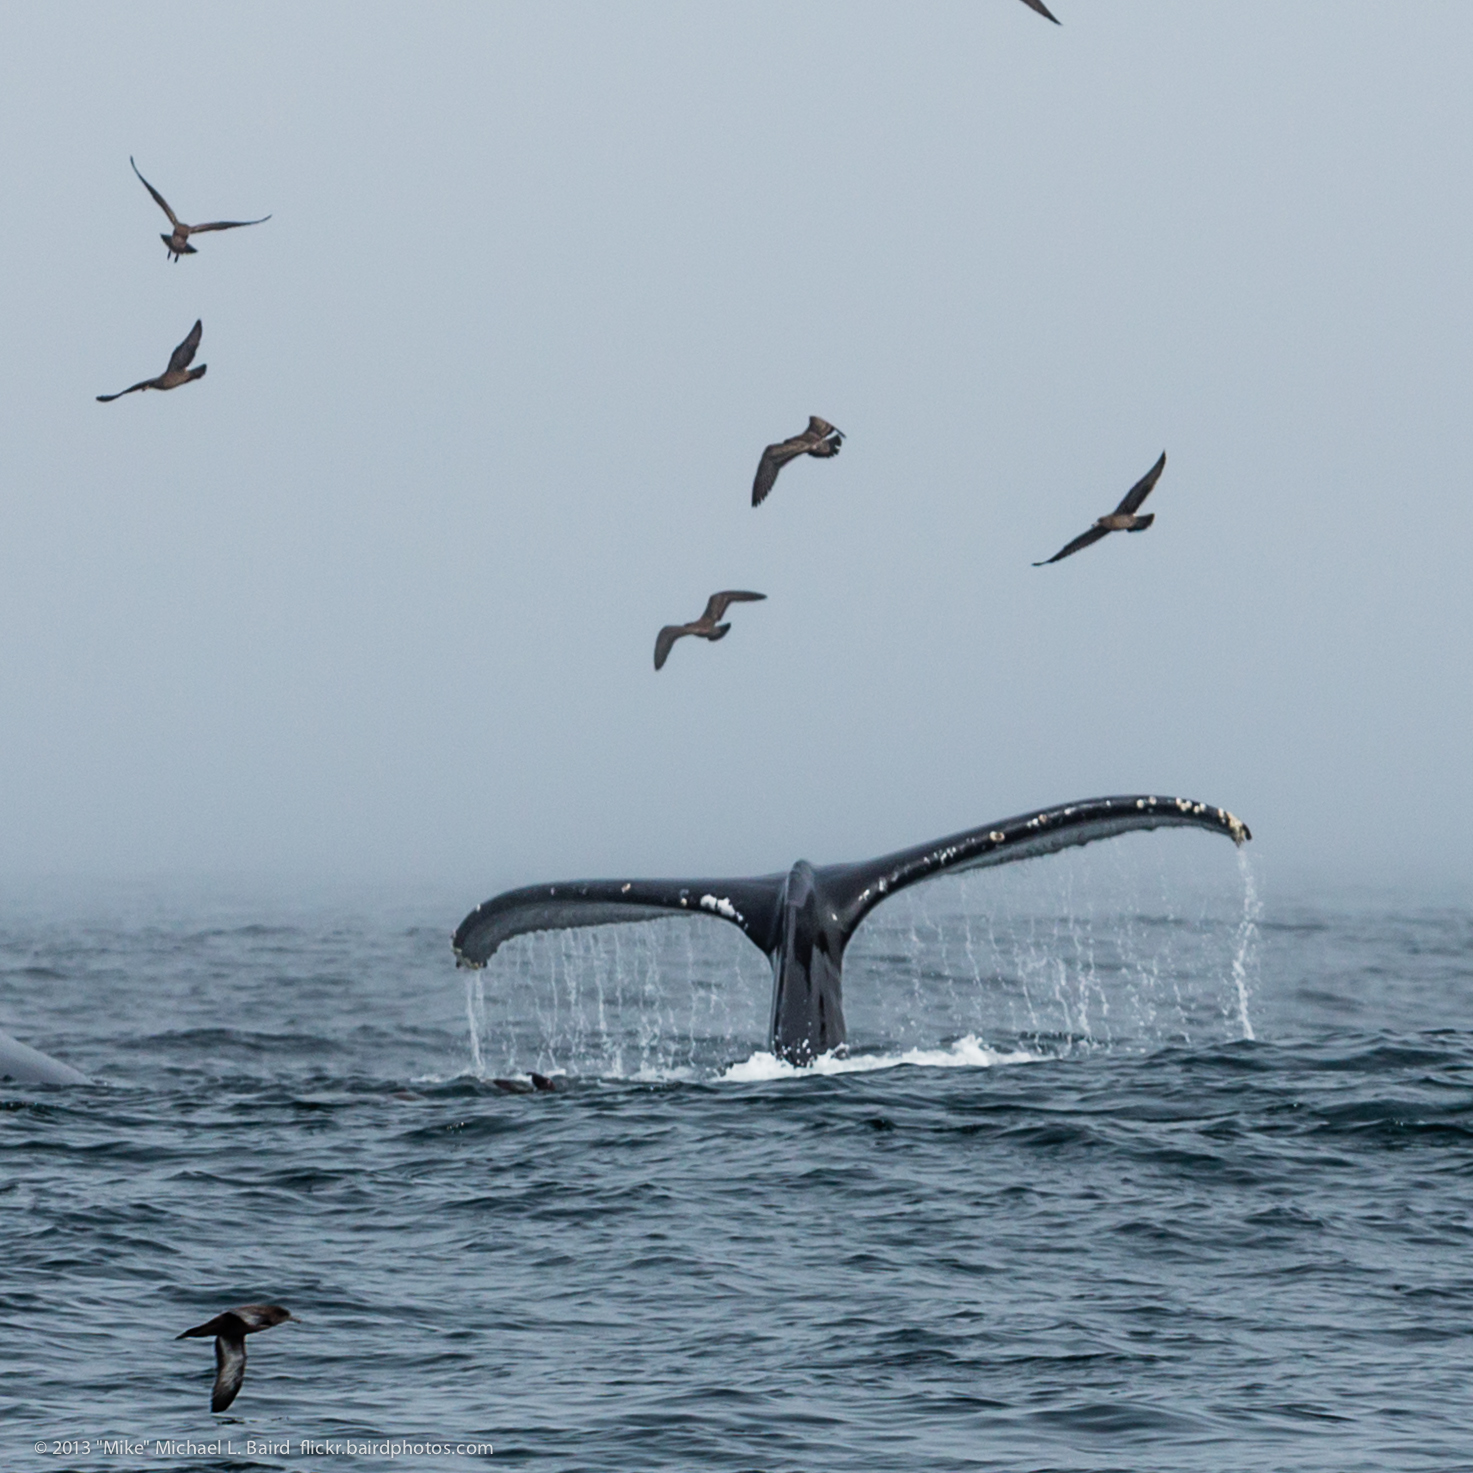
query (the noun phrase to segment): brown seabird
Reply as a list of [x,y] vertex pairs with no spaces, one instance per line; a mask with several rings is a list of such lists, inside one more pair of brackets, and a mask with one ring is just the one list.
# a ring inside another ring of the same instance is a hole
[[206,1323],[183,1332],[176,1339],[206,1337],[215,1337],[216,1376],[212,1392],[211,1409],[216,1414],[231,1406],[242,1385],[246,1363],[245,1336],[296,1318],[278,1305],[251,1304],[220,1314]]
[[127,394],[144,389],[170,390],[205,375],[208,366],[203,364],[193,370],[189,367],[199,346],[202,335],[202,320],[197,320],[188,335],[174,350],[164,373],[156,377],[139,382],[116,394],[96,396],[99,402],[110,402]]
[[173,228],[172,233],[161,235],[171,259],[176,262],[184,254],[197,253],[196,248],[189,244],[188,238],[191,234],[225,230],[258,224],[270,219],[270,215],[249,221],[222,221],[193,225],[186,224],[180,221],[164,198],[143,176],[130,155],[130,162],[136,174],[169,219]]
[[839,453],[845,435],[828,422],[816,416],[811,416],[808,427],[805,431],[782,442],[768,445],[763,452],[753,484],[752,503],[754,507],[760,505],[772,489],[781,468],[789,461],[805,454],[820,458],[829,458]]
[[654,654],[654,667],[657,672],[662,668],[676,640],[688,634],[714,641],[724,638],[731,625],[718,622],[730,604],[736,602],[765,600],[766,595],[760,593],[730,590],[715,593],[711,596],[701,617],[691,623],[663,627],[658,634]]
[[1151,525],[1155,514],[1137,515],[1138,509],[1155,486],[1162,473],[1167,458],[1164,450],[1159,459],[1143,478],[1134,485],[1112,513],[1097,519],[1093,526],[1070,542],[1051,558],[1032,565],[1043,566],[1064,559],[1115,531],[1142,532]]
[[1036,12],[1045,17],[1056,24],[1061,24],[1058,20],[1042,2],[1042,0],[1023,0],[1023,2]]

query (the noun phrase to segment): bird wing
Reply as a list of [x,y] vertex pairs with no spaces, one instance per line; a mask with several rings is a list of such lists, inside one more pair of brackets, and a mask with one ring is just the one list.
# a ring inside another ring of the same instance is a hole
[[202,335],[202,320],[197,320],[188,335],[174,350],[169,361],[167,372],[182,372],[190,365],[198,349]]
[[1122,500],[1116,509],[1116,514],[1135,514],[1161,477],[1166,461],[1166,453],[1163,451],[1159,459],[1140,481],[1135,484]]
[[281,1306],[269,1304],[251,1304],[238,1307],[229,1313],[245,1326],[245,1333],[252,1333],[271,1328],[278,1324],[296,1318]]
[[272,217],[269,215],[256,220],[246,221],[222,221],[193,225],[186,227],[189,234],[217,231],[263,223]]
[[110,402],[133,392],[151,387],[156,387],[158,383],[158,378],[152,378],[134,384],[128,388],[115,394],[96,396],[98,402]]
[[752,506],[760,505],[770,492],[783,465],[800,455],[807,453],[811,443],[806,436],[798,436],[766,447],[761,458],[753,485]]
[[209,1321],[185,1331],[174,1338],[178,1339],[202,1337],[213,1337],[221,1333],[222,1326],[228,1329],[228,1315],[219,1315]]
[[178,227],[181,223],[165,199],[141,174],[137,169],[136,163],[130,155],[130,162],[137,176],[166,215],[174,226]]
[[1042,566],[1059,561],[1088,546],[1108,535],[1108,529],[1094,526],[1070,542],[1051,558],[1034,564],[1032,566]]
[[1057,24],[1061,24],[1058,20],[1042,2],[1042,0],[1023,0],[1023,2],[1036,12]]
[[242,1386],[246,1365],[245,1331],[243,1325],[237,1330],[217,1335],[215,1342],[215,1354],[217,1371],[212,1393],[211,1410],[215,1413],[223,1412],[233,1401]]
[[708,621],[714,623],[721,619],[729,605],[735,602],[758,601],[766,599],[766,595],[754,592],[731,590],[711,594],[702,617],[702,622]]
[[654,652],[654,667],[657,672],[663,667],[676,640],[690,633],[688,626],[665,626],[659,631]]
[[816,440],[821,440],[832,434],[840,433],[833,425],[817,416],[810,416],[809,425],[804,437]]

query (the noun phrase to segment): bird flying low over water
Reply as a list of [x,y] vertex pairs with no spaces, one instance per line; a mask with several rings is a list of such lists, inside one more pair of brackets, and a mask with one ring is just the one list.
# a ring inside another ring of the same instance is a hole
[[807,430],[782,442],[769,445],[764,450],[753,484],[752,503],[754,507],[760,505],[772,489],[782,467],[789,461],[805,454],[820,458],[829,458],[839,453],[844,437],[835,427],[817,416],[811,416]]
[[290,1312],[280,1306],[252,1304],[220,1314],[206,1323],[183,1332],[176,1339],[214,1336],[217,1373],[212,1391],[211,1410],[217,1414],[229,1407],[242,1387],[246,1364],[245,1336],[290,1320],[298,1323]]
[[694,635],[714,642],[724,637],[731,625],[719,622],[731,602],[762,601],[767,595],[746,591],[721,591],[711,596],[701,617],[691,623],[663,627],[658,634],[654,654],[654,667],[657,672],[663,667],[676,640],[687,635]]
[[197,320],[188,335],[175,349],[163,374],[137,383],[115,394],[96,396],[99,402],[109,402],[130,393],[145,389],[170,390],[205,375],[208,366],[203,364],[193,370],[189,367],[199,346],[202,335],[202,320]]
[[270,215],[256,220],[242,221],[222,221],[193,225],[186,224],[180,221],[162,195],[143,177],[130,155],[130,163],[140,180],[169,219],[173,228],[172,233],[161,235],[172,261],[177,262],[181,255],[197,253],[196,248],[189,244],[188,238],[191,234],[225,230],[258,224],[270,219]]
[[1023,0],[1023,2],[1036,12],[1048,19],[1056,24],[1061,24],[1058,20],[1042,2],[1042,0]]
[[1098,518],[1092,527],[1070,542],[1051,558],[1032,565],[1043,566],[1063,559],[1115,531],[1140,532],[1148,528],[1154,520],[1154,514],[1137,515],[1139,508],[1155,486],[1161,475],[1167,459],[1164,450],[1159,459],[1143,478],[1134,485],[1111,514]]

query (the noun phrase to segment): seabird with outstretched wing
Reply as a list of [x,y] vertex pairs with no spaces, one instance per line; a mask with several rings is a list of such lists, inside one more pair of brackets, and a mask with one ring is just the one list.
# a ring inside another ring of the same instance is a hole
[[1139,532],[1146,530],[1153,522],[1154,514],[1138,515],[1139,508],[1155,486],[1161,475],[1166,461],[1164,450],[1157,462],[1130,490],[1112,513],[1098,518],[1092,527],[1067,544],[1051,558],[1034,564],[1035,567],[1055,563],[1092,544],[1114,531]]
[[729,590],[712,594],[701,617],[687,624],[666,626],[659,631],[654,652],[654,667],[657,672],[663,667],[676,640],[687,635],[701,637],[713,642],[722,639],[729,630],[731,624],[719,622],[731,603],[765,600],[766,594],[735,590]]
[[829,458],[838,454],[845,436],[828,422],[816,416],[810,416],[809,425],[805,431],[784,441],[768,445],[763,452],[753,484],[752,503],[754,507],[760,505],[773,488],[779,472],[789,461],[806,454],[819,458]]
[[189,244],[189,237],[194,234],[225,230],[258,224],[270,219],[270,215],[256,220],[242,221],[221,221],[192,225],[182,222],[158,190],[143,176],[130,155],[130,162],[136,175],[169,219],[173,228],[171,233],[161,235],[171,259],[176,262],[184,254],[197,253],[196,248]]
[[187,337],[174,349],[165,372],[154,378],[141,381],[118,393],[96,396],[99,402],[109,402],[130,393],[145,389],[169,390],[204,376],[207,370],[207,364],[191,369],[190,365],[198,349],[202,336],[202,320],[197,320]]
[[217,1414],[229,1407],[241,1389],[246,1365],[245,1336],[296,1318],[280,1305],[244,1305],[219,1315],[207,1322],[182,1333],[175,1339],[215,1337],[216,1376],[212,1392],[211,1411]]

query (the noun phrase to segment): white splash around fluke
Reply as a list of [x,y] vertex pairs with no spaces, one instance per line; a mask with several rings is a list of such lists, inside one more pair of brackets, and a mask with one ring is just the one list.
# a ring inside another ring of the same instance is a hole
[[724,1082],[741,1083],[870,1072],[907,1065],[930,1068],[982,1068],[1039,1061],[1049,1056],[1021,1050],[1003,1052],[990,1048],[974,1035],[969,1034],[946,1046],[929,1049],[910,1049],[900,1053],[856,1054],[838,1050],[822,1055],[807,1066],[794,1065],[766,1051],[758,1051],[745,1060],[731,1065],[718,1077]]

